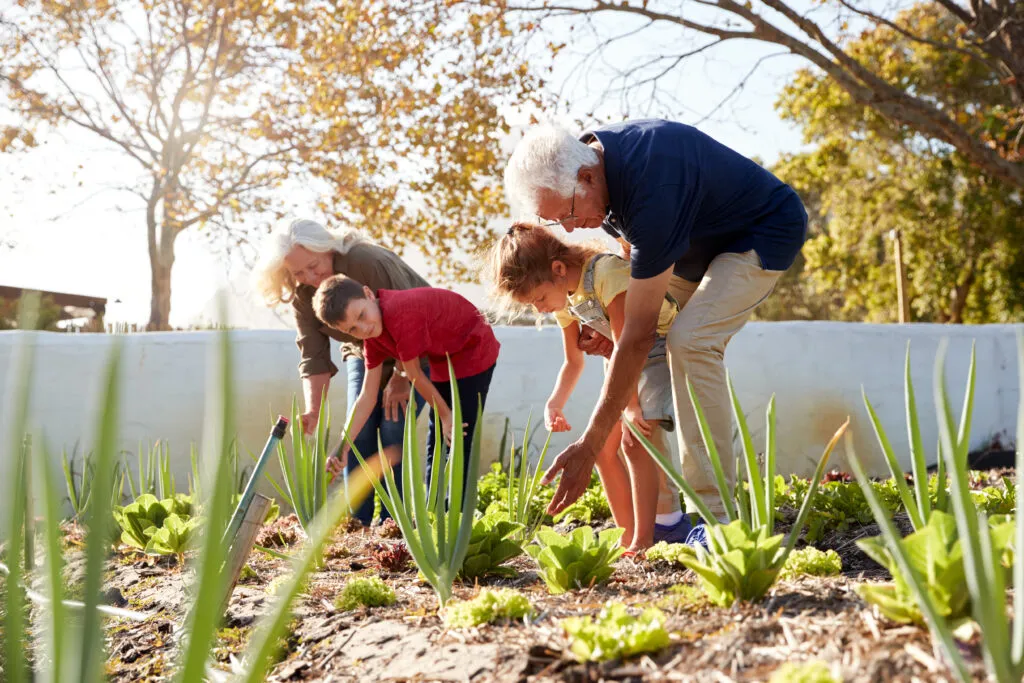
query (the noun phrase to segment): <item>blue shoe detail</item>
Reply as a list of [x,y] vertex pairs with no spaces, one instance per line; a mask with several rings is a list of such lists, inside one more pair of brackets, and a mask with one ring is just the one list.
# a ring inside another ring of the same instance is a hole
[[708,549],[709,545],[707,534],[707,529],[705,524],[702,520],[698,525],[693,527],[686,538],[685,543],[693,547],[701,546],[705,549]]
[[654,542],[680,543],[684,543],[693,528],[692,524],[688,515],[684,514],[680,520],[674,524],[668,525],[663,525],[655,523],[653,538]]

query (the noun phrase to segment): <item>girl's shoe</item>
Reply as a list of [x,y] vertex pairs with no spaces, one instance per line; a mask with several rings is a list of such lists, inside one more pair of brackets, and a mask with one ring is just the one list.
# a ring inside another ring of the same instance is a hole
[[685,543],[693,527],[688,514],[683,514],[682,518],[674,524],[666,525],[655,524],[653,539],[655,543],[662,541],[669,543]]

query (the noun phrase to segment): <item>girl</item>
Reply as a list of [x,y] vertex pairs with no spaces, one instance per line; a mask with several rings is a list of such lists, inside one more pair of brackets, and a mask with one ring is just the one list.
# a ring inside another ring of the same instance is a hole
[[[582,324],[588,325],[614,341],[622,330],[626,287],[630,276],[629,264],[622,258],[585,245],[564,243],[546,228],[528,223],[515,223],[493,249],[488,272],[498,297],[532,307],[540,313],[552,313],[562,329],[565,359],[545,409],[545,424],[550,431],[561,432],[571,429],[562,411],[584,368],[584,355],[577,345]],[[678,494],[667,483],[658,465],[621,422],[610,435],[595,462],[616,524],[625,530],[621,544],[632,552],[643,550],[659,539],[682,543],[690,529],[689,520],[679,511]],[[665,336],[679,309],[668,296],[658,317],[658,335],[635,393],[623,413],[645,436],[664,447],[663,428],[672,429],[673,414],[670,376],[666,361]],[[620,445],[625,455],[625,464],[618,454]],[[659,489],[666,494],[659,499]]]

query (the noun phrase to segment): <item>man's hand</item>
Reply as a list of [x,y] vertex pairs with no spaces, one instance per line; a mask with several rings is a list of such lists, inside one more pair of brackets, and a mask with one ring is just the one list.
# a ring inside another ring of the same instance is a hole
[[587,489],[597,456],[597,450],[582,437],[558,455],[550,468],[545,473],[541,483],[548,484],[561,472],[561,477],[556,491],[547,509],[548,514],[556,515],[579,499]]
[[406,410],[410,397],[411,384],[407,378],[400,376],[396,370],[392,375],[383,392],[382,401],[385,419],[392,421],[400,420],[404,410]]
[[581,329],[578,342],[578,347],[589,355],[597,355],[609,358],[614,348],[614,343],[606,337],[588,326],[584,325]]
[[562,410],[554,407],[549,402],[545,407],[545,425],[548,430],[552,432],[563,432],[571,430],[571,426],[567,421]]

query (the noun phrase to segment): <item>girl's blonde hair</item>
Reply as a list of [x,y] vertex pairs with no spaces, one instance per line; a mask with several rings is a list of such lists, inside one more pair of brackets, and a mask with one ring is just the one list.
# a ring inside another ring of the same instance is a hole
[[524,308],[518,301],[538,286],[553,280],[551,264],[556,260],[569,266],[582,267],[590,257],[600,253],[600,249],[588,244],[571,244],[563,241],[547,228],[527,222],[515,222],[491,249],[486,268],[486,275],[491,283],[493,293],[503,310],[510,311]]
[[367,240],[356,230],[329,230],[318,222],[308,219],[298,219],[280,225],[268,235],[262,246],[259,260],[255,273],[255,285],[268,307],[290,302],[294,296],[297,285],[284,264],[284,260],[296,246],[302,246],[310,251],[322,253],[332,251],[345,254],[355,245]]

